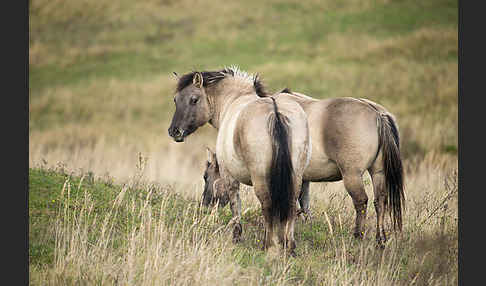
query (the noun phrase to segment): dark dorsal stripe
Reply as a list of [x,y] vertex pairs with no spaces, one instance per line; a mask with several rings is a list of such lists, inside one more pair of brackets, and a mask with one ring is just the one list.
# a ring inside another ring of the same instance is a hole
[[291,90],[287,87],[283,89],[280,93],[283,93],[292,94]]
[[[203,86],[207,87],[213,84],[217,83],[228,76],[234,76],[235,74],[233,70],[228,68],[218,71],[206,71],[200,72],[203,78]],[[194,71],[183,75],[179,78],[175,92],[179,92],[188,86],[192,84],[194,75],[198,72]],[[255,91],[259,97],[263,97],[267,95],[263,85],[257,74],[257,76],[254,77],[253,84]]]

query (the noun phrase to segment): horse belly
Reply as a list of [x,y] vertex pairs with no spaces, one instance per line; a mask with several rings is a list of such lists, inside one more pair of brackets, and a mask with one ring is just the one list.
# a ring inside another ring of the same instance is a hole
[[304,173],[304,180],[313,182],[332,181],[337,181],[342,179],[340,169],[336,163],[335,158],[331,158],[328,154],[327,146],[326,146],[323,135],[327,127],[327,121],[323,120],[323,110],[325,110],[327,106],[327,101],[321,101],[305,107],[305,110],[308,115],[309,128],[312,145],[311,159]]
[[338,166],[335,162],[327,158],[311,158],[309,164],[305,170],[304,175],[304,181],[318,182],[331,181],[338,181],[342,179],[342,175]]
[[225,166],[227,170],[233,178],[242,183],[246,185],[252,186],[251,177],[249,170],[243,162],[241,162],[234,157],[229,157],[232,158],[226,161],[227,162],[228,162]]
[[241,183],[249,186],[253,186],[251,179],[252,178],[248,175],[243,173],[234,173],[237,175],[232,177],[237,180],[237,181]]

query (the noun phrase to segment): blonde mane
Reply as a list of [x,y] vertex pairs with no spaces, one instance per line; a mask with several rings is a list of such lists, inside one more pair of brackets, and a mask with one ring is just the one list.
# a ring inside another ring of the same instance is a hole
[[247,72],[240,69],[239,66],[235,65],[230,65],[232,66],[226,67],[223,69],[228,72],[227,74],[241,79],[248,82],[249,83],[253,84],[253,83],[257,78],[258,80],[258,75],[251,74]]

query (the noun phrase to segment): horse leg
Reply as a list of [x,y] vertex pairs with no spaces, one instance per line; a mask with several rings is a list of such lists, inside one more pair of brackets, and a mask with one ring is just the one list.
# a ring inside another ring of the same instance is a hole
[[[298,196],[301,207],[306,215],[306,221],[310,214],[309,203],[310,199],[309,192],[309,187],[310,181],[302,181],[302,177],[298,177],[294,178],[294,182],[301,182],[299,183],[295,183],[294,188],[294,195]],[[289,249],[289,254],[295,257],[296,255],[295,251],[296,247],[296,243],[294,235],[294,231],[295,223],[297,217],[296,212],[297,214],[297,203],[295,198],[291,202],[291,214],[288,219],[287,238],[287,246]]]
[[239,194],[239,182],[233,179],[229,185],[229,192],[230,206],[232,214],[232,219],[234,223],[233,236],[233,243],[237,243],[241,241],[242,228],[240,220],[241,218],[241,200]]
[[270,192],[264,178],[253,177],[252,180],[254,192],[256,196],[260,202],[262,209],[262,214],[264,218],[264,238],[262,250],[266,250],[270,248],[276,244],[274,242],[273,219],[271,210],[272,204]]
[[289,220],[290,220],[289,225],[289,230],[288,228],[289,234],[288,243],[290,254],[295,257],[296,255],[295,251],[296,247],[296,244],[294,235],[295,217],[296,216],[292,216]]
[[265,235],[264,241],[263,250],[266,250],[275,245],[273,238],[274,238],[273,222],[273,218],[271,212],[271,202],[269,199],[268,201],[262,202],[262,213],[264,217],[264,221]]
[[343,173],[343,182],[346,189],[353,201],[354,206],[356,211],[356,221],[354,233],[355,238],[363,238],[364,234],[364,223],[366,218],[366,214],[368,198],[366,193],[362,179],[362,172]]
[[294,236],[294,231],[295,217],[293,216],[284,221],[279,222],[278,236],[279,242],[281,245],[283,250],[288,252],[291,255],[295,257],[296,256],[295,252],[296,244]]
[[[297,200],[296,198],[298,194],[300,200],[301,196],[299,193],[302,189],[297,183],[294,188],[294,199],[290,200],[291,205],[289,206],[291,210],[290,211],[290,216],[285,220],[279,222],[278,237],[284,251],[295,257],[296,255],[295,251],[296,245],[294,234],[295,221],[297,217]],[[307,203],[307,209],[308,207],[308,201]]]
[[375,199],[374,200],[374,204],[377,218],[376,231],[376,240],[379,247],[384,248],[384,244],[386,241],[386,235],[384,227],[384,219],[386,204],[385,179],[384,173],[381,171],[376,172],[372,170],[370,173],[373,185],[374,195]]
[[310,201],[309,188],[310,182],[308,181],[303,181],[300,196],[299,194],[299,199],[300,209],[297,214],[299,215],[303,213],[305,217],[305,222],[311,216],[309,207]]

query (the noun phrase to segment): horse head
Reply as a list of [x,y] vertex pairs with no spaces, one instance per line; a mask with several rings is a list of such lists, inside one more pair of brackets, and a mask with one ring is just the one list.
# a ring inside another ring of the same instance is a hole
[[168,130],[169,136],[173,137],[176,142],[183,142],[185,138],[210,120],[211,115],[209,103],[204,87],[203,77],[199,71],[182,76],[179,81],[174,99],[176,110],[173,116],[172,121]]
[[229,199],[224,182],[220,175],[218,163],[216,159],[216,154],[212,152],[208,147],[208,158],[206,164],[206,169],[204,173],[204,177],[205,184],[203,194],[202,202],[204,206],[211,206],[218,202],[220,207],[224,207],[228,203]]

